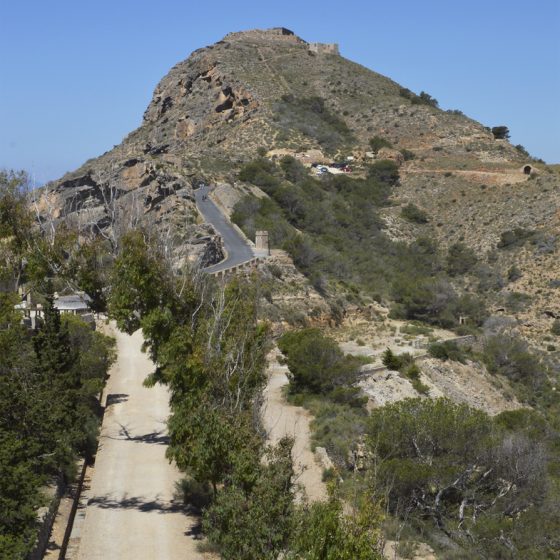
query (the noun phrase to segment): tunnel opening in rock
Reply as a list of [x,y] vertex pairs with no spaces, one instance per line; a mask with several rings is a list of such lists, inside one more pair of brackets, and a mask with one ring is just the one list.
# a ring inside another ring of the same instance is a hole
[[532,171],[532,167],[529,165],[525,165],[523,169],[523,173],[527,175],[530,175]]

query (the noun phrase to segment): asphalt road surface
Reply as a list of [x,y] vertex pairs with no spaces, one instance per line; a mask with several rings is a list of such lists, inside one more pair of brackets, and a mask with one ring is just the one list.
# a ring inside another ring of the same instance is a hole
[[131,336],[116,331],[118,360],[112,368],[106,391],[107,400],[100,440],[78,551],[78,560],[158,560],[203,559],[209,557],[197,551],[195,535],[198,520],[184,512],[180,499],[174,499],[175,485],[182,475],[166,458],[167,440],[166,421],[169,414],[169,394],[167,388],[160,385],[152,388],[143,387],[142,382],[153,369],[153,365],[145,354],[141,352],[142,335],[139,331]]
[[227,255],[225,259],[218,263],[204,269],[205,272],[211,273],[220,271],[246,262],[253,258],[254,254],[252,249],[241,235],[236,230],[208,196],[209,192],[209,188],[205,186],[195,190],[195,195],[197,208],[204,218],[204,220],[212,225],[222,238]]

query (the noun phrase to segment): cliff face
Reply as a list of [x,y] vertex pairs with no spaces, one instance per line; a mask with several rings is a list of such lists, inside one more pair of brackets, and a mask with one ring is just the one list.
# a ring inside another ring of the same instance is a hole
[[[522,170],[528,159],[505,140],[495,140],[489,129],[456,111],[446,112],[419,99],[397,83],[340,56],[332,46],[316,47],[283,28],[232,33],[216,44],[195,51],[189,58],[173,67],[157,86],[141,125],[118,146],[43,189],[39,207],[59,218],[79,222],[81,226],[115,233],[138,222],[173,231],[174,238],[188,248],[189,258],[201,258],[206,264],[221,257],[219,243],[209,226],[201,225],[193,200],[193,184],[200,180],[233,183],[240,164],[255,157],[259,148],[295,153],[319,152],[325,159],[353,154],[358,161],[368,159],[370,137],[381,136],[394,146],[379,155],[397,160],[401,166],[401,186],[395,194],[396,205],[414,201],[428,212],[431,224],[425,230],[445,243],[460,239],[484,252],[494,245],[502,231],[516,225],[531,228],[557,228],[557,174],[531,183]],[[419,233],[388,212],[387,220],[393,234],[402,238]]]

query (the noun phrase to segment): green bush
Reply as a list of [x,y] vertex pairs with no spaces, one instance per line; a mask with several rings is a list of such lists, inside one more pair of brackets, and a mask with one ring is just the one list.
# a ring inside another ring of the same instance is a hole
[[503,126],[498,126],[492,127],[491,131],[495,139],[509,139],[510,135],[510,133],[508,128],[509,127],[501,125]]
[[368,177],[382,182],[392,186],[396,185],[399,180],[398,166],[393,160],[380,160],[369,166],[368,171]]
[[388,369],[393,370],[401,371],[405,368],[413,364],[413,358],[411,354],[407,353],[396,355],[391,349],[387,348],[382,356],[382,362]]
[[477,258],[476,254],[473,250],[462,243],[458,242],[449,247],[448,253],[446,261],[447,267],[447,272],[452,276],[457,276],[467,274],[477,263]]
[[[496,416],[494,420],[484,413],[463,404],[456,404],[447,399],[408,399],[372,411],[367,430],[367,446],[374,466],[377,485],[374,496],[386,498],[388,511],[397,517],[401,523],[417,528],[420,534],[430,534],[441,542],[448,540],[441,557],[479,558],[509,558],[511,550],[504,542],[504,537],[517,548],[529,551],[524,557],[541,558],[540,551],[547,549],[545,534],[554,534],[560,520],[556,509],[550,509],[551,502],[545,496],[547,472],[547,461],[543,446],[546,437],[542,420],[533,418],[534,411],[513,411]],[[540,514],[544,528],[538,529],[534,521]],[[515,523],[511,523],[511,511],[516,510]],[[483,518],[471,514],[484,509]]]
[[515,229],[502,232],[500,236],[500,240],[497,245],[497,249],[508,249],[521,246],[527,241],[531,239],[535,235],[535,231],[526,230],[522,228],[513,228]]
[[445,341],[440,343],[433,343],[429,345],[428,352],[432,357],[444,361],[450,360],[462,363],[466,363],[466,352],[453,341]]
[[507,276],[507,278],[509,282],[513,282],[521,278],[522,274],[518,267],[514,265],[512,265],[508,271]]
[[551,329],[551,333],[557,336],[560,336],[560,319],[555,319],[552,325]]
[[401,209],[401,216],[407,220],[414,223],[420,224],[424,224],[430,222],[427,213],[422,210],[412,203],[410,203]]
[[[325,336],[319,329],[307,328],[288,332],[279,339],[278,345],[285,357],[289,369],[290,393],[309,393],[321,395],[330,395],[336,402],[352,402],[359,398],[358,391],[350,386],[357,380],[361,360],[352,356],[344,355],[335,341]],[[363,403],[360,399],[358,404]]]
[[414,160],[416,157],[415,153],[407,149],[401,149],[400,151],[403,156],[405,161],[407,161]]
[[273,189],[279,185],[280,181],[275,175],[276,168],[274,164],[265,158],[260,158],[249,163],[242,167],[238,175],[239,181],[249,182],[266,190]]
[[411,100],[413,104],[421,104],[428,105],[434,107],[438,107],[439,104],[438,101],[429,94],[423,91],[422,90],[418,96],[412,96]]
[[318,96],[304,97],[299,97],[289,94],[284,94],[280,101],[275,104],[273,108],[276,123],[287,133],[291,133],[294,129],[317,142],[328,152],[333,153],[343,145],[350,143],[353,139],[353,135],[344,121],[328,109],[324,99]]
[[380,149],[385,147],[389,148],[393,147],[390,141],[386,139],[379,136],[375,136],[369,140],[369,144],[373,153],[377,154]]
[[547,379],[547,370],[541,360],[530,351],[527,343],[518,337],[503,335],[495,335],[487,338],[484,344],[482,358],[488,369],[491,373],[503,375],[514,382],[519,382],[526,386],[533,393],[545,384]]

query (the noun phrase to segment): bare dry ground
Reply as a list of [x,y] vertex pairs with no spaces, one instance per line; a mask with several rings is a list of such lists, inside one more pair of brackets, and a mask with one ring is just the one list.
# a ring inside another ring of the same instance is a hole
[[302,486],[309,501],[316,501],[326,499],[327,495],[326,486],[322,479],[323,468],[318,462],[310,446],[311,433],[310,424],[312,417],[306,409],[291,405],[285,400],[282,389],[289,382],[286,375],[287,367],[279,364],[276,359],[277,353],[273,352],[269,355],[268,376],[268,382],[264,391],[263,420],[269,441],[275,445],[282,437],[288,436],[294,438],[294,443],[292,455],[298,483]]

